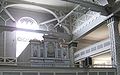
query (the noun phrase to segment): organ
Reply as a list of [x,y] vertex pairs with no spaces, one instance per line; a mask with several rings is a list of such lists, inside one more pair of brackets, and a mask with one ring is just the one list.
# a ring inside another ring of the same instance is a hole
[[43,36],[44,40],[41,41],[37,40],[33,39],[35,40],[31,40],[28,42],[30,42],[23,52],[22,52],[18,58],[18,63],[19,63],[18,65],[30,66],[39,67],[69,67],[70,63],[69,56],[69,52],[68,47],[69,46],[65,45],[64,46],[60,44],[60,42],[58,38],[52,35],[45,35]]

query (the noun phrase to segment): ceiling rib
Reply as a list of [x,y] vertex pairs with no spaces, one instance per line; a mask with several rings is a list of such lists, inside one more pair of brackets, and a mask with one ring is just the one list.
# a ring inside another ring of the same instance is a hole
[[53,27],[55,28],[56,27],[62,22],[75,11],[79,6],[78,4],[73,10],[72,10],[63,18]]
[[1,1],[0,4],[2,8],[1,12],[4,10],[7,15],[12,19],[12,21],[16,22],[15,18],[9,13],[9,12],[3,5],[5,1]]
[[108,15],[107,11],[106,11],[104,6],[99,5],[85,1],[81,0],[61,0],[64,1],[69,2],[77,4],[81,4],[79,5],[87,8],[89,8],[89,10],[97,12],[100,12],[102,16],[103,14],[104,16]]
[[[46,8],[34,5],[31,6],[35,6],[40,8],[40,9],[48,12],[54,16],[57,20],[59,22],[58,16],[52,11]],[[9,5],[8,5],[4,8],[12,7],[20,5],[30,5],[28,4],[11,4]]]
[[[56,18],[49,20],[39,23],[39,25],[43,25],[49,23],[50,23],[57,20]],[[61,19],[65,16],[62,16],[57,19]]]

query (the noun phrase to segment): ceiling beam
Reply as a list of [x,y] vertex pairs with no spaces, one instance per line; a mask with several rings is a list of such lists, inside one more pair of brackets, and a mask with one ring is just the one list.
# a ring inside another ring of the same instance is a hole
[[3,0],[4,1],[0,2],[1,7],[5,12],[12,20],[12,21],[16,22],[15,18],[11,15],[7,9],[3,6],[5,1]]
[[16,22],[15,18],[14,18],[6,8],[2,7],[3,9],[6,13],[12,20],[12,21]]
[[30,32],[41,33],[46,34],[55,35],[57,37],[64,39],[69,39],[70,37],[71,36],[65,33],[55,32],[51,31],[37,30],[26,29],[13,27],[9,26],[2,26],[1,24],[0,28],[0,32],[5,31],[12,31],[10,32],[15,31],[25,31]]
[[[38,6],[48,9],[56,10],[57,9],[53,6],[43,4],[32,2],[27,1],[23,0],[7,0],[8,4],[8,5],[15,4],[26,4]],[[37,12],[39,12],[38,10]]]
[[73,9],[64,17],[53,27],[55,28],[56,27],[61,23],[73,13],[79,6],[78,4],[74,9]]
[[[52,19],[39,23],[39,25],[42,25],[53,22],[57,20],[55,17],[54,19]],[[65,16],[60,16],[62,17],[58,17],[58,19],[61,19]]]
[[100,15],[106,15],[104,16],[108,15],[107,10],[106,12],[105,7],[97,4],[91,3],[86,1],[80,0],[61,0],[64,1],[69,2],[77,4],[81,4],[79,5],[85,7],[88,9],[92,11],[99,12],[102,14]]

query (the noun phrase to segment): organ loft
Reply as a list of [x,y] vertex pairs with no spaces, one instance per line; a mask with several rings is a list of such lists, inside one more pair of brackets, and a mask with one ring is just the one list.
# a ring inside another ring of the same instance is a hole
[[[25,65],[35,67],[69,67],[70,65],[70,53],[68,49],[68,45],[61,45],[60,42],[57,37],[56,37],[52,35],[45,35],[43,36],[44,40],[41,41],[37,40],[30,40],[28,45],[18,58],[17,61],[18,61],[18,65],[22,65],[23,66]],[[22,63],[23,61],[24,63],[24,64]]]

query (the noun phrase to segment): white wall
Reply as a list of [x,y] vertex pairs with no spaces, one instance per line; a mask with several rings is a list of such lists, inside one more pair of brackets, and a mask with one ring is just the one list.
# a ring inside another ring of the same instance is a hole
[[[8,57],[16,57],[16,32],[15,31],[11,32],[6,32],[8,31],[1,32],[0,30],[0,57],[5,57],[3,56]],[[22,17],[31,17],[35,19],[38,23],[48,20],[55,17],[53,17],[53,16],[47,13],[48,14],[44,14],[39,12],[40,13],[36,12],[26,11],[27,10],[12,8],[8,8],[8,10],[11,14],[16,20],[17,21]],[[1,15],[3,19],[0,18],[0,25],[12,26],[15,27],[16,26],[15,22],[13,22],[10,18],[9,20],[9,16],[3,11],[0,15],[0,17]],[[6,22],[7,23],[4,22],[5,20]]]

